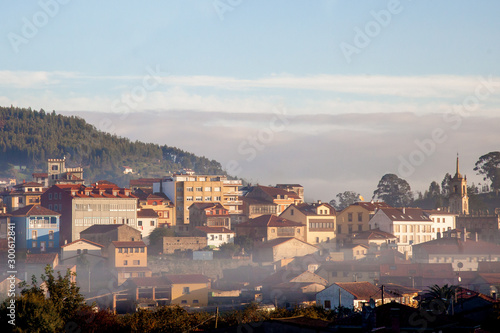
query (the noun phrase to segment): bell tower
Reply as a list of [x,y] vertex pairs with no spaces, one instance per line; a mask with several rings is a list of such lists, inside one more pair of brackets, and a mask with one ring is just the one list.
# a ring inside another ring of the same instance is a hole
[[466,215],[469,214],[469,200],[467,192],[467,179],[460,174],[459,169],[459,158],[457,153],[456,172],[455,176],[451,179],[450,183],[449,206],[449,212],[463,215],[462,214]]

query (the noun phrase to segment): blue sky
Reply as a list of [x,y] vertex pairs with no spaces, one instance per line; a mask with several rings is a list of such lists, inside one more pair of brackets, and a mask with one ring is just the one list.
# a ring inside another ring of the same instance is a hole
[[[499,62],[500,52],[500,4],[496,1],[268,1],[248,0],[110,1],[42,0],[30,2],[7,1],[0,14],[0,104],[76,113],[93,122],[98,128],[136,139],[174,145],[218,160],[225,164],[235,160],[241,165],[252,162],[239,175],[262,183],[303,182],[316,199],[328,200],[341,190],[354,189],[369,197],[383,173],[398,171],[401,156],[408,158],[417,147],[414,141],[429,138],[434,127],[444,128],[448,135],[408,178],[415,189],[423,190],[431,180],[441,180],[459,150],[470,175],[477,157],[497,149],[498,135],[493,126],[498,119],[500,84]],[[275,132],[251,162],[239,149],[251,135],[265,129],[277,108],[294,119],[283,131]],[[269,161],[289,167],[289,156],[305,152],[290,151],[290,145],[306,150],[315,145],[326,149],[341,145],[343,149],[323,152],[307,157],[313,166],[328,166],[312,178],[307,164],[273,177],[265,176]],[[462,114],[460,128],[454,129],[441,115],[463,106],[468,97],[475,96],[477,88],[486,93],[472,111]],[[364,179],[350,179],[364,173],[360,156],[366,156],[364,149],[373,139],[373,133],[387,139],[369,150],[379,150],[373,169]],[[136,112],[154,115],[155,121],[138,126],[133,116],[122,116]],[[197,125],[199,130],[184,138],[176,128]],[[344,142],[331,134],[341,132],[354,138]],[[108,118],[113,119],[113,127],[102,127]],[[346,45],[357,49],[346,56]],[[347,116],[357,119],[348,123],[340,120]],[[385,155],[381,147],[396,147]],[[419,122],[427,117],[434,117],[432,123]],[[229,129],[233,136],[223,136],[220,132]],[[404,122],[408,113],[415,117],[411,122]],[[490,90],[481,83],[490,78]],[[366,35],[361,44],[359,31]],[[469,146],[470,137],[477,141]],[[172,124],[171,132],[163,131]],[[345,174],[346,167],[353,174]]]

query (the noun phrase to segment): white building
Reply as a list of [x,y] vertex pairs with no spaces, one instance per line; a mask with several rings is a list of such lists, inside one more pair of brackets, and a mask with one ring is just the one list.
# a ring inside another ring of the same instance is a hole
[[390,233],[394,235],[398,238],[397,247],[398,245],[398,251],[411,255],[412,251],[412,245],[417,244],[431,240],[433,235],[432,231],[433,221],[426,215],[422,209],[416,208],[379,208],[369,223],[370,229],[374,229],[378,228],[382,231]]
[[142,209],[137,212],[137,229],[141,231],[142,239],[149,246],[149,236],[154,229],[158,227],[158,214],[152,209]]
[[[381,303],[382,297],[382,292],[380,288],[368,282],[339,282],[333,284],[316,295],[316,304],[326,309],[333,309],[341,306],[356,310],[361,310],[364,303],[369,303],[371,298],[376,304]],[[384,291],[384,303],[387,303],[391,301],[391,295]]]
[[437,235],[439,232],[442,237],[443,232],[455,229],[456,227],[456,217],[459,215],[454,213],[449,213],[439,210],[424,210],[424,212],[433,222],[432,227],[432,231],[433,235],[431,239],[435,239],[439,238]]
[[201,236],[207,238],[207,246],[214,248],[217,248],[223,244],[230,243],[234,243],[235,232],[228,229],[224,227],[217,227],[197,226],[194,231],[195,236]]

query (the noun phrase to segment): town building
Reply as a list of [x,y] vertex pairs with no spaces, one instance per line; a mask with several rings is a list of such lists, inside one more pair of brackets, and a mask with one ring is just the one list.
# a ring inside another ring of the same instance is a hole
[[138,209],[152,209],[157,213],[158,217],[158,227],[173,227],[175,220],[175,208],[173,204],[170,200],[165,194],[161,193],[154,193],[149,189],[137,189],[133,191],[133,195],[137,197],[138,201]]
[[451,213],[436,209],[437,210],[423,210],[424,214],[425,214],[433,221],[432,230],[433,235],[432,235],[431,239],[435,239],[438,238],[438,232],[442,236],[445,231],[448,231],[456,228],[456,219],[459,214]]
[[262,200],[276,204],[276,214],[279,215],[289,206],[292,204],[298,204],[303,202],[303,199],[295,192],[280,188],[258,185],[252,188],[250,192],[248,192],[246,196],[247,198],[258,199]]
[[305,225],[274,215],[263,215],[258,217],[237,225],[235,227],[237,236],[247,236],[253,239],[254,241],[263,242],[279,238],[285,238],[294,237],[303,241],[305,240]]
[[337,240],[339,244],[348,243],[353,234],[369,230],[370,229],[369,222],[378,208],[390,208],[390,206],[384,202],[357,202],[336,213],[337,233]]
[[398,251],[411,255],[412,249],[412,245],[432,240],[433,235],[432,230],[433,221],[424,213],[422,209],[416,208],[379,208],[369,222],[370,228],[373,229],[379,229],[382,231],[392,234],[398,238]]
[[165,254],[170,254],[185,251],[197,251],[203,249],[208,246],[206,235],[201,237],[163,237],[162,248],[158,250]]
[[147,266],[147,249],[146,244],[142,241],[113,241],[108,248],[108,265],[117,280],[118,285],[120,285],[128,279],[132,277],[146,277],[151,276],[152,272]]
[[207,246],[213,248],[217,248],[223,244],[234,243],[235,232],[228,229],[224,227],[219,227],[197,226],[193,231],[193,235],[196,236],[206,237],[207,241]]
[[60,243],[62,245],[80,238],[80,232],[91,226],[102,224],[125,224],[137,229],[137,198],[133,195],[129,189],[121,188],[114,184],[106,181],[100,181],[88,187],[82,185],[68,184],[57,184],[48,189],[41,197],[41,205],[55,211],[61,214]]
[[330,204],[319,202],[309,204],[307,203],[293,204],[287,207],[280,215],[280,217],[297,222],[305,226],[305,241],[310,244],[316,245],[323,249],[333,250],[336,246],[336,214],[335,210]]
[[361,310],[364,304],[372,302],[375,304],[383,304],[391,302],[394,298],[393,295],[385,291],[383,293],[381,288],[374,285],[368,282],[341,282],[337,283],[334,283],[316,295],[316,304],[326,309],[333,309],[339,307],[349,308],[355,310]]
[[382,231],[379,229],[371,229],[363,232],[355,233],[351,239],[352,244],[364,245],[368,247],[372,251],[379,251],[385,249],[393,248],[397,247],[397,243],[398,239],[395,235]]
[[197,227],[201,226],[214,227],[223,227],[231,230],[231,221],[229,213],[229,210],[224,207],[221,203],[217,202],[211,202],[199,203],[197,202],[192,204],[189,208],[189,221],[190,229],[193,230]]
[[47,171],[48,185],[49,187],[58,184],[84,184],[83,173],[83,168],[79,167],[71,168],[66,167],[65,157],[62,159],[48,159],[48,173]]
[[143,241],[149,246],[149,236],[153,230],[159,227],[158,218],[158,214],[152,209],[141,209],[137,211],[137,227],[141,232],[141,236]]
[[13,186],[13,189],[7,189],[0,193],[0,198],[7,207],[7,213],[24,207],[30,205],[40,205],[40,198],[44,190],[43,185],[38,183],[32,182],[24,182]]
[[60,258],[59,259],[62,264],[67,265],[77,265],[83,262],[87,263],[89,268],[93,269],[97,267],[104,267],[104,264],[107,260],[103,253],[105,249],[103,245],[84,239],[80,239],[73,242],[61,246]]
[[59,251],[60,223],[60,213],[48,209],[39,205],[30,205],[11,212],[11,222],[15,225],[16,241],[16,249],[25,251],[28,250],[33,253],[48,252],[55,252]]
[[137,179],[131,179],[129,182],[129,188],[135,191],[139,189],[146,190],[150,190],[148,191],[152,192],[154,183],[158,183],[163,179],[161,178],[141,178]]
[[442,238],[419,244],[413,245],[413,261],[417,263],[451,263],[454,271],[478,271],[478,262],[496,262],[500,261],[500,245],[478,240],[466,239],[462,233],[462,238]]
[[303,203],[304,199],[304,189],[302,185],[298,184],[278,184],[277,183],[276,188],[287,190],[287,191],[296,193],[302,201]]
[[141,231],[129,226],[125,224],[112,224],[110,225],[94,225],[87,228],[83,230],[80,234],[81,238],[104,246],[104,255],[108,256],[107,255],[107,250],[106,250],[113,241],[141,241]]
[[185,172],[181,174],[177,174],[164,178],[161,182],[153,184],[153,193],[159,192],[163,193],[174,203],[175,209],[175,231],[179,233],[189,233],[189,208],[193,203],[208,202],[219,202],[228,210],[229,214],[241,214],[240,208],[241,202],[239,199],[240,193],[238,188],[242,185],[240,180],[229,180],[226,176],[208,175],[196,175],[192,172]]
[[238,222],[239,223],[247,222],[249,219],[253,219],[258,217],[262,215],[268,215],[270,214],[277,215],[277,209],[278,205],[274,202],[262,199],[243,196],[241,197],[242,203],[242,213],[239,217]]
[[253,249],[253,261],[261,263],[272,263],[284,259],[296,257],[316,253],[320,250],[315,246],[296,238],[291,237],[289,238],[278,238],[270,240],[259,245]]

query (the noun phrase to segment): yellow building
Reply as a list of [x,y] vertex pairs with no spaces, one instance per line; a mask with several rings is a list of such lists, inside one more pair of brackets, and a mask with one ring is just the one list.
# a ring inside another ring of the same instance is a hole
[[305,241],[310,244],[314,245],[318,245],[322,248],[333,248],[337,245],[335,244],[336,232],[336,213],[334,208],[330,204],[318,202],[318,203],[309,204],[305,203],[291,205],[279,216],[292,221],[298,222],[305,226]]
[[190,306],[208,306],[208,293],[211,286],[210,281],[206,276],[199,274],[188,274],[184,275],[165,275],[166,279],[171,283],[171,305]]
[[378,208],[386,208],[390,206],[383,202],[357,202],[352,204],[341,211],[337,213],[337,238],[339,242],[345,242],[346,239],[350,239],[354,233],[365,231],[369,230],[369,223],[368,223]]
[[173,203],[175,207],[175,232],[185,233],[189,231],[189,212],[188,208],[194,203],[198,202],[216,202],[220,203],[228,210],[230,215],[235,214],[240,214],[241,211],[239,207],[242,203],[239,197],[241,194],[239,188],[242,184],[240,180],[228,180],[226,176],[208,175],[196,175],[192,172],[186,172],[182,174],[176,174],[166,178],[160,182],[154,184],[153,189],[154,193],[160,192],[165,194]]
[[108,249],[108,264],[115,274],[118,281],[118,285],[122,284],[127,279],[133,277],[151,277],[151,271],[147,266],[147,249],[146,244],[142,241],[112,241]]

